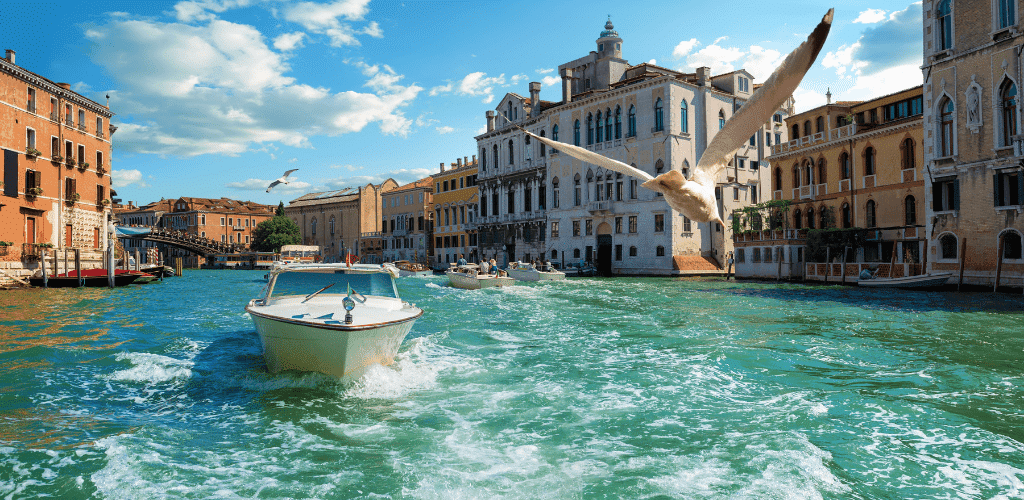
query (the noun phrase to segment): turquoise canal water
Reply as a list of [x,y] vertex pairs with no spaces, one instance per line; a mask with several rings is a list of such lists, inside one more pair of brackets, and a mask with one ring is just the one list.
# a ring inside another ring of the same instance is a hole
[[0,293],[0,498],[671,498],[1024,498],[1024,317],[1020,295],[864,291],[853,288],[654,279],[589,279],[477,292],[447,288],[444,277],[400,280],[400,293],[424,309],[393,366],[376,368],[351,387],[316,374],[267,374],[252,322],[242,307],[262,289],[261,272],[190,271],[157,284],[112,290],[60,290]]

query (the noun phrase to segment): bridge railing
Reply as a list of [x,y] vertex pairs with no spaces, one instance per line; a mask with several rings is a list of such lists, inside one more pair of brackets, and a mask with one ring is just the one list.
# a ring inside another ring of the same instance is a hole
[[149,227],[151,233],[144,235],[140,235],[141,238],[167,242],[170,243],[176,243],[181,246],[205,255],[216,253],[235,253],[247,250],[246,246],[241,244],[229,243],[213,240],[184,231],[158,227]]

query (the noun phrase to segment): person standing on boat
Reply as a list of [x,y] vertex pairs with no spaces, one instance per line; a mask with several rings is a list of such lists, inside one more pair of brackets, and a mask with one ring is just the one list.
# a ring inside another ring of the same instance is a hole
[[490,266],[487,260],[485,258],[480,264],[480,273],[485,275],[489,273],[490,267]]
[[496,261],[492,258],[490,261],[491,270],[491,274],[498,275],[498,271],[499,271]]
[[467,265],[467,262],[463,254],[460,254],[457,263],[458,266],[462,267]]

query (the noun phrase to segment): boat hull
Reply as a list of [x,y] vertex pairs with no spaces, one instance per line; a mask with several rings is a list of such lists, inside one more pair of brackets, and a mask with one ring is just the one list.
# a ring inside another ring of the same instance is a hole
[[456,288],[472,290],[513,285],[515,280],[509,277],[497,277],[489,275],[470,276],[464,273],[448,272],[449,285]]
[[[71,288],[79,286],[79,279],[76,275],[69,277],[65,276],[49,277],[45,285],[50,288]],[[108,287],[109,283],[106,275],[100,276],[90,276],[83,273],[82,282],[85,287]],[[115,275],[114,280],[114,286],[118,287],[128,285],[134,283],[142,274],[136,274],[123,273]],[[35,277],[28,279],[31,285],[40,287],[44,287],[44,279],[41,277]]]
[[288,370],[319,372],[339,378],[343,382],[351,382],[362,376],[369,367],[375,364],[388,365],[392,363],[403,341],[419,315],[404,320],[377,325],[371,328],[361,327],[346,328],[337,326],[325,328],[298,321],[290,321],[253,312],[251,303],[246,309],[250,313],[260,338],[268,371],[272,373]]
[[528,281],[532,282],[545,281],[558,281],[566,279],[566,274],[561,272],[549,272],[533,270],[509,269],[507,271],[508,275],[518,281]]
[[425,270],[413,271],[404,270],[399,267],[399,277],[422,277],[433,276],[433,271],[429,269]]
[[945,273],[941,274],[932,274],[894,278],[877,278],[866,280],[859,280],[858,285],[863,287],[872,288],[922,289],[939,287],[945,284],[952,275],[951,273]]

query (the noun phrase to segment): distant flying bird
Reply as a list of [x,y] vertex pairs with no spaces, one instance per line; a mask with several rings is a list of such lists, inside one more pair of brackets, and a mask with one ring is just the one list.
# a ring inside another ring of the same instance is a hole
[[656,177],[624,163],[614,160],[580,147],[558,142],[523,131],[535,139],[549,146],[583,161],[644,180],[643,187],[662,193],[669,205],[690,219],[699,222],[717,222],[724,225],[716,203],[715,188],[719,174],[724,170],[737,149],[762,127],[794,92],[805,74],[811,67],[827,38],[833,18],[834,9],[830,9],[805,42],[795,49],[744,105],[740,107],[713,139],[702,155],[690,179],[686,179],[679,171],[671,170]]
[[265,191],[269,193],[271,189],[279,184],[289,184],[288,177],[291,173],[296,171],[299,169],[292,169],[285,172],[283,176],[276,180],[271,183]]

